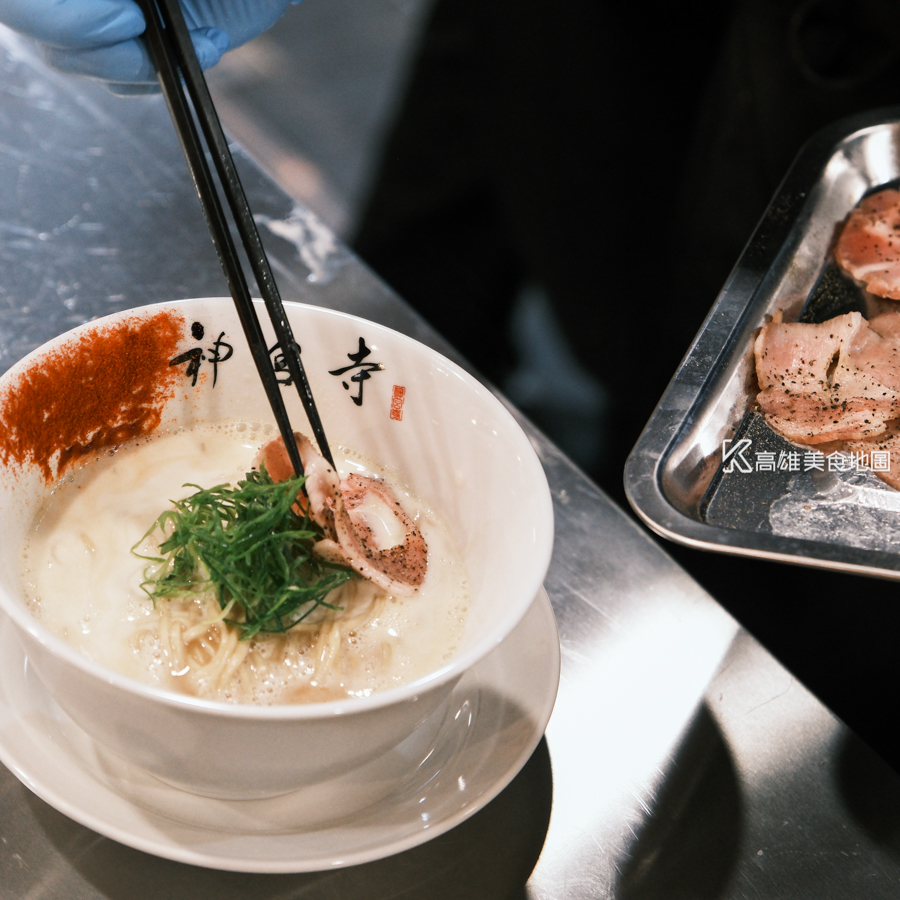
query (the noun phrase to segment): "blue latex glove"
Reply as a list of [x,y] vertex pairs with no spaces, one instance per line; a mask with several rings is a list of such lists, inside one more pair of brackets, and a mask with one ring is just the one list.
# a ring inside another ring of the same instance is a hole
[[[47,63],[58,71],[86,76],[103,82],[117,93],[141,93],[159,89],[145,43],[140,37],[145,29],[144,16],[134,0],[0,0],[0,22],[36,40]],[[270,28],[289,7],[300,0],[179,0],[199,59],[204,69],[215,65],[226,50],[240,46]]]

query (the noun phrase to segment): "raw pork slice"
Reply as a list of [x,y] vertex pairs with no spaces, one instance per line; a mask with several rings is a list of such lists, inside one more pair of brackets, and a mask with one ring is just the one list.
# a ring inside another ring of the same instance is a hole
[[845,440],[866,440],[885,433],[888,422],[900,416],[900,341],[891,336],[900,325],[892,313],[874,320],[888,336],[883,336],[855,312],[818,324],[782,323],[780,313],[760,333],[755,344],[756,370],[760,388],[758,403],[770,425],[790,440],[806,444],[816,444]]
[[869,328],[882,337],[900,342],[900,312],[892,311],[877,316],[869,320]]
[[863,282],[872,294],[900,301],[900,190],[886,189],[864,198],[850,215],[839,237],[835,252],[836,261],[857,280]]

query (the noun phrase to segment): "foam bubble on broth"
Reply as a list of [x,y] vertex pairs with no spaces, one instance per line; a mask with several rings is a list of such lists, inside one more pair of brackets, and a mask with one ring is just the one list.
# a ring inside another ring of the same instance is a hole
[[[130,552],[170,501],[188,497],[195,489],[242,479],[259,447],[275,433],[272,426],[249,422],[227,422],[172,431],[133,442],[70,473],[54,489],[38,513],[22,555],[22,571],[28,607],[51,631],[97,662],[145,683],[218,701],[269,704],[326,700],[369,694],[415,680],[449,663],[462,638],[470,596],[465,572],[452,541],[436,514],[399,482],[353,452],[340,448],[334,453],[342,477],[351,472],[385,478],[428,542],[428,571],[423,586],[411,597],[391,597],[358,577],[328,596],[328,601],[344,608],[337,614],[320,608],[286,637],[265,634],[239,643],[217,625],[187,644],[197,660],[211,658],[210,667],[182,658],[180,638],[193,623],[206,622],[220,611],[212,593],[202,599],[150,601],[140,586],[147,563]],[[140,552],[155,553],[155,547],[146,541]]]

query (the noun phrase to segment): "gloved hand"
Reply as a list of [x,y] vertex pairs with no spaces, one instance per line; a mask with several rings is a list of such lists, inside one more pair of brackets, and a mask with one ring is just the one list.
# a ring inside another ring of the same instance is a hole
[[[99,80],[118,93],[142,93],[159,89],[145,42],[140,37],[146,28],[143,15],[135,0],[0,0],[0,22],[36,40],[47,63],[57,70]],[[179,0],[201,65],[206,69],[216,64],[226,50],[240,46],[271,27],[289,6],[301,0]]]

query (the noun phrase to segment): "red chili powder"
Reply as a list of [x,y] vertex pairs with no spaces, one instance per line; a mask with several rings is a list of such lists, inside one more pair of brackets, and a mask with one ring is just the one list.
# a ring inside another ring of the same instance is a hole
[[173,395],[175,382],[182,374],[182,368],[168,366],[184,334],[184,317],[167,310],[146,317],[138,315],[79,336],[41,357],[8,386],[0,398],[0,462],[31,463],[39,466],[47,483],[59,477],[74,463],[97,452],[151,432],[158,427],[165,402]]

